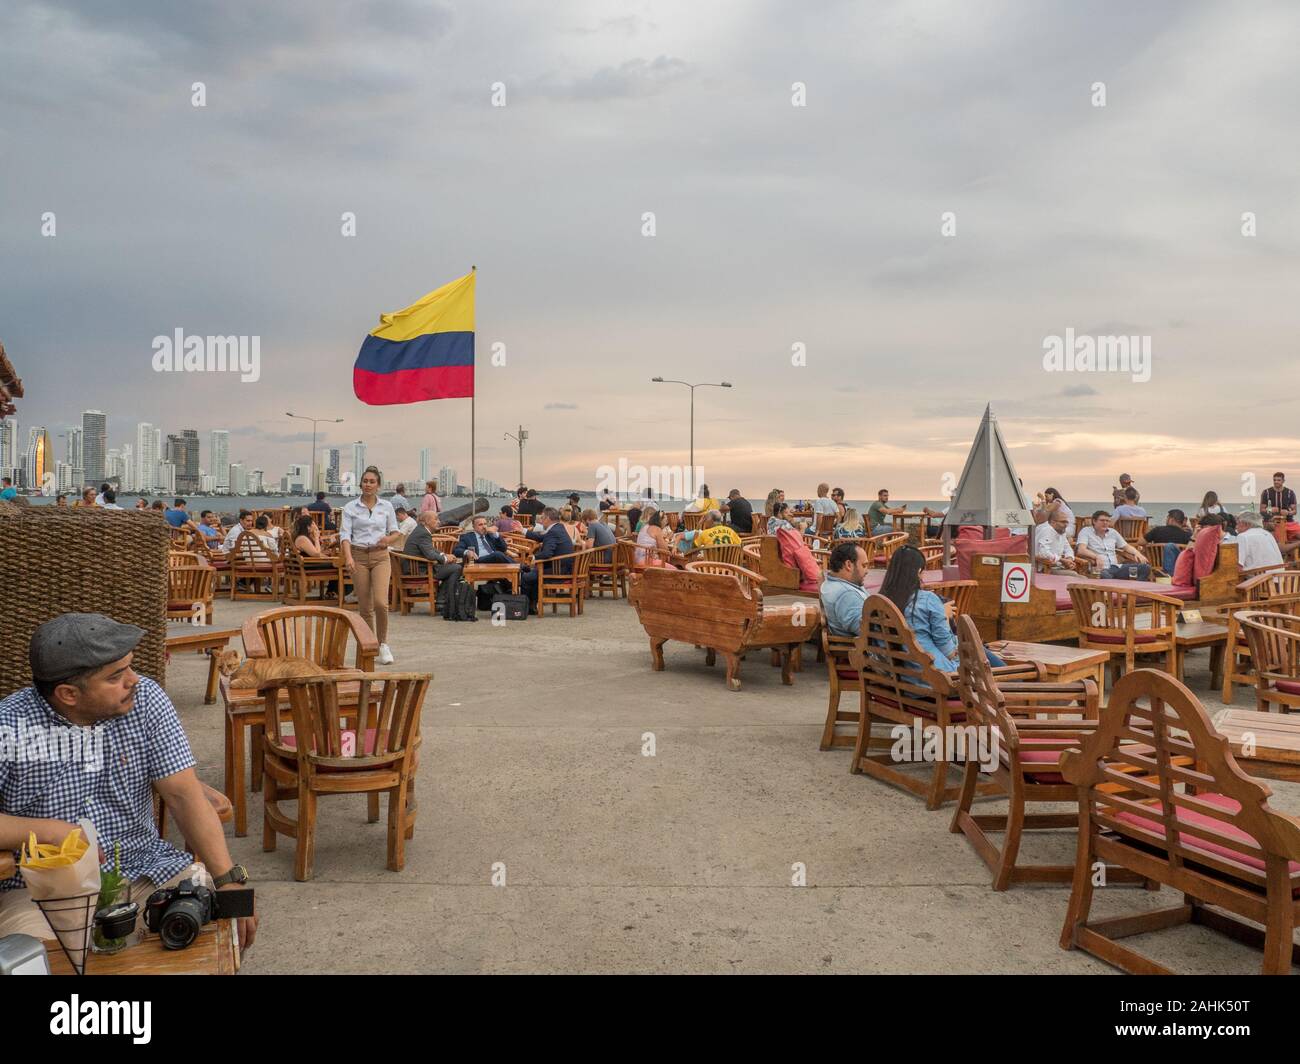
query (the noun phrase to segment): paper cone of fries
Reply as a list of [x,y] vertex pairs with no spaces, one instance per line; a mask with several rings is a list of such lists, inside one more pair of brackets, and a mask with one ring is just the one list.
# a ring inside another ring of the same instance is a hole
[[87,819],[81,819],[79,830],[71,831],[60,845],[37,844],[34,833],[23,848],[19,867],[32,900],[37,903],[76,972],[83,975],[100,889],[99,847],[94,827]]

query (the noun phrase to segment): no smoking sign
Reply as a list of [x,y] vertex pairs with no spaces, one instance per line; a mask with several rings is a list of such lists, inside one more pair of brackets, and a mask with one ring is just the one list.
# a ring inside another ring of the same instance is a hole
[[1002,584],[1001,603],[1021,603],[1028,602],[1031,584],[1031,575],[1028,563],[1020,562],[1004,562],[1002,574]]

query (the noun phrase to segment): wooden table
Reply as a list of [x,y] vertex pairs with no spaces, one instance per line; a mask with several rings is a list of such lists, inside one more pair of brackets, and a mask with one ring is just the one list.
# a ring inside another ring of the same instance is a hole
[[927,515],[922,511],[904,511],[904,512],[892,515],[892,521],[895,532],[906,532],[906,522],[909,520],[919,520],[923,522],[927,519]]
[[[1229,741],[1234,756],[1246,771],[1255,776],[1300,783],[1300,715],[1270,713],[1241,709],[1227,708],[1213,715],[1213,724]],[[1249,754],[1243,752],[1244,747],[1251,750]]]
[[[233,920],[216,920],[203,928],[190,946],[182,950],[165,950],[156,934],[146,933],[141,942],[112,954],[87,953],[85,975],[235,975],[242,961]],[[44,942],[49,959],[51,971],[53,975],[71,975],[75,973],[64,951],[55,939]]]
[[231,639],[240,636],[240,628],[219,629],[209,626],[200,626],[179,622],[168,622],[165,644],[166,651],[181,651],[206,652],[209,657],[209,668],[204,703],[211,704],[216,701],[218,679],[217,668],[217,656],[214,652],[225,648]]
[[505,580],[509,582],[513,594],[519,594],[520,565],[516,563],[479,563],[475,562],[463,565],[462,579],[471,584],[496,580]]
[[1178,622],[1175,627],[1175,641],[1176,677],[1181,681],[1183,677],[1183,665],[1186,651],[1209,645],[1211,651],[1210,668],[1210,690],[1216,691],[1221,689],[1223,664],[1228,629],[1226,625],[1205,621],[1193,622]]
[[1030,662],[1041,665],[1048,682],[1063,683],[1091,677],[1097,683],[1099,696],[1104,693],[1105,669],[1110,657],[1109,651],[1083,649],[1076,647],[1008,640],[998,640],[986,644],[987,648],[1010,663]]

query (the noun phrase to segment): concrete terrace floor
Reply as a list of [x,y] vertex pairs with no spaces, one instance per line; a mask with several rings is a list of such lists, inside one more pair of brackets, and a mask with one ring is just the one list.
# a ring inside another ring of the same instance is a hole
[[[562,614],[506,624],[451,624],[420,612],[390,623],[395,669],[434,673],[423,715],[418,824],[402,873],[385,869],[385,818],[368,825],[360,795],[321,800],[314,879],[302,884],[292,880],[292,840],[282,837],[274,854],[261,850],[261,794],[250,794],[248,837],[230,840],[233,857],[248,867],[258,893],[260,936],[244,960],[244,973],[563,973],[598,972],[1107,973],[1109,966],[1058,945],[1069,887],[1030,885],[999,894],[964,837],[948,832],[951,808],[930,813],[910,794],[848,771],[849,750],[818,751],[827,698],[827,676],[811,655],[789,689],[763,654],[743,663],[741,692],[724,689],[721,664],[710,669],[692,646],[668,644],[665,673],[652,673],[647,639],[627,602],[595,599],[577,620]],[[222,705],[202,705],[207,658],[178,654],[169,662],[168,684],[207,784],[222,788]],[[1184,927],[1131,940],[1180,972],[1258,972],[1261,954],[1201,928]],[[1115,887],[1099,891],[1093,913],[1108,915],[1175,903],[1174,894]],[[1022,852],[1032,860],[1072,862],[1074,832],[1030,833]],[[1207,690],[1208,651],[1189,656],[1189,684],[1213,712],[1222,702]],[[264,606],[219,600],[213,622],[233,628]],[[1300,813],[1300,788],[1274,783],[1279,808]],[[506,865],[506,886],[489,883],[496,861]],[[795,862],[805,865],[807,886],[790,885]],[[655,736],[656,756],[641,755],[645,732]],[[1250,691],[1238,690],[1237,706],[1254,705]]]

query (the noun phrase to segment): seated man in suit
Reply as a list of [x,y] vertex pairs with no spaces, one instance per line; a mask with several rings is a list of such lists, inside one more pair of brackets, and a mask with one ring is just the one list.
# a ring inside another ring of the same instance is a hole
[[[527,537],[540,541],[541,545],[532,558],[533,563],[550,558],[573,553],[575,547],[566,529],[559,519],[560,515],[556,509],[547,507],[540,516],[541,531],[531,529]],[[521,590],[530,598],[530,613],[535,613],[538,596],[539,570],[536,566],[525,569],[521,574]],[[572,560],[544,567],[548,576],[571,572]]]
[[488,522],[486,516],[480,515],[473,518],[472,529],[461,535],[452,553],[466,563],[495,564],[512,564],[516,561],[508,553],[508,546],[501,536],[488,530]]
[[441,606],[444,595],[443,588],[444,582],[454,575],[459,575],[462,570],[462,565],[449,559],[432,544],[432,533],[439,523],[438,515],[432,511],[426,511],[418,515],[416,529],[409,534],[401,553],[424,558],[435,563],[434,576],[439,583],[437,606]]

